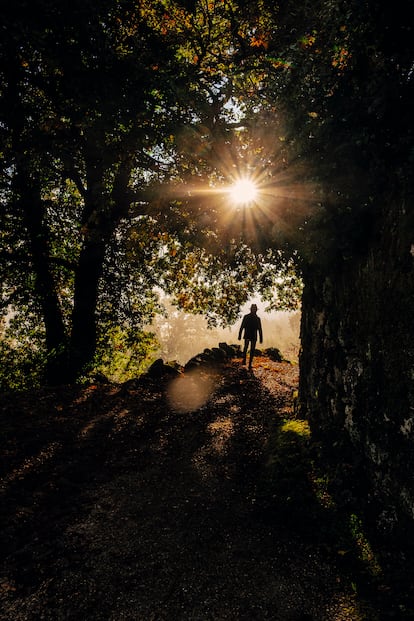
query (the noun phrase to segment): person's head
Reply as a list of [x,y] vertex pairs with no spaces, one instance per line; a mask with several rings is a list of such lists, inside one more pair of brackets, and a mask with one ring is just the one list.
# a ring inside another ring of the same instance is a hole
[[256,304],[252,304],[250,309],[251,313],[256,314],[257,312],[257,306]]

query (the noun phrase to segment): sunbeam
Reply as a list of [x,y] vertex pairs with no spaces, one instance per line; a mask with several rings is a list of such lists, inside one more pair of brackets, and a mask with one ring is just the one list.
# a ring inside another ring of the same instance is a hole
[[206,175],[192,176],[178,187],[181,193],[184,188],[188,201],[193,204],[200,222],[208,222],[210,217],[215,226],[219,227],[224,239],[242,239],[247,243],[270,243],[283,237],[294,238],[300,228],[315,212],[320,201],[320,191],[312,180],[311,167],[296,157],[291,157],[283,138],[283,128],[279,125],[266,124],[253,128],[250,134],[244,128],[228,139],[212,139],[213,132],[202,131],[199,136],[199,148],[191,152],[198,167],[201,147],[206,155]]

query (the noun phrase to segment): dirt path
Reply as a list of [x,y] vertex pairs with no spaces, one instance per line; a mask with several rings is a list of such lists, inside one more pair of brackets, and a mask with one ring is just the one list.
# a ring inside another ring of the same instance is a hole
[[166,383],[107,386],[39,392],[35,397],[27,395],[1,403],[4,437],[2,500],[3,537],[0,576],[2,620],[95,620],[128,621],[195,620],[353,621],[381,619],[358,600],[352,580],[342,570],[334,555],[318,537],[306,537],[284,516],[282,521],[261,510],[261,484],[267,466],[269,439],[282,418],[292,417],[292,393],[297,383],[297,367],[260,358],[252,375],[236,361],[212,371],[179,378],[167,392]]

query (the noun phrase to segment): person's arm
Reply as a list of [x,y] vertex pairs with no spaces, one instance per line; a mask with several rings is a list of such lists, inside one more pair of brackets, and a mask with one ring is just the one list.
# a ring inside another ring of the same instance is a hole
[[244,316],[240,327],[238,338],[238,340],[241,340],[242,332],[245,327],[245,318]]
[[258,329],[259,333],[260,343],[263,343],[263,336],[261,320],[262,319],[258,318]]

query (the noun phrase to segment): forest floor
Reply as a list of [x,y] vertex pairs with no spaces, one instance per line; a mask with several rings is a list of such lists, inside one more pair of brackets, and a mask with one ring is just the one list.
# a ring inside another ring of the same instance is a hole
[[8,621],[49,620],[156,621],[263,620],[286,621],[349,621],[411,618],[405,601],[393,593],[355,519],[351,529],[344,527],[348,517],[334,510],[321,472],[314,466],[307,423],[298,419],[293,407],[298,378],[298,365],[257,357],[251,373],[237,359],[174,379],[132,381],[122,385],[99,384],[86,387],[67,387],[3,396],[0,401],[2,442],[1,483],[0,619]]

